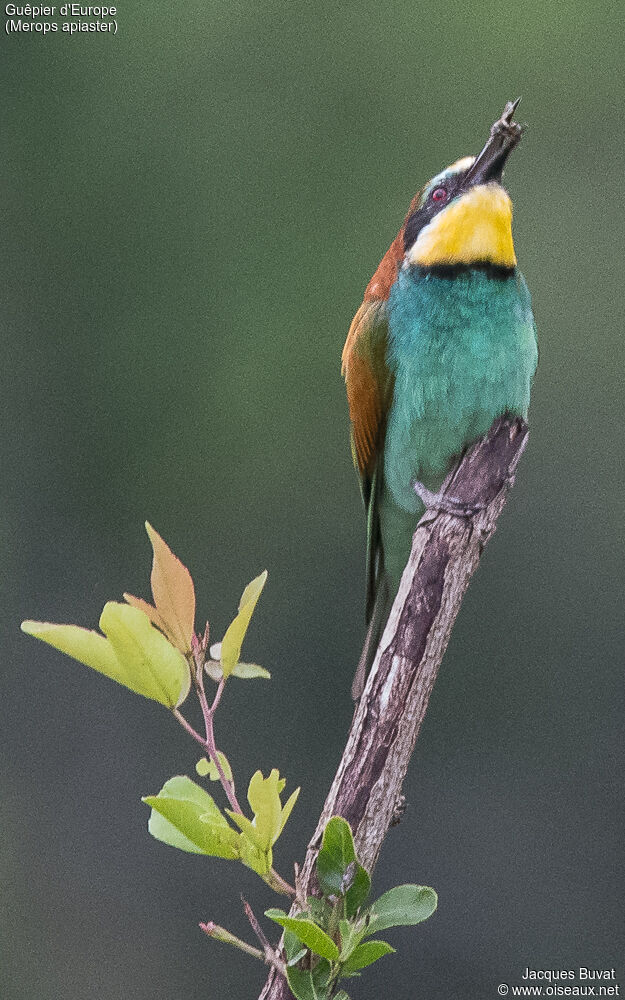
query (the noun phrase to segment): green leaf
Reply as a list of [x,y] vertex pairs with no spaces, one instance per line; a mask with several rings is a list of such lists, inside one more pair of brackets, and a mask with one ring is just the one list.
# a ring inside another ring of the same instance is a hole
[[261,852],[265,852],[264,844],[263,846],[257,829],[251,820],[244,815],[233,810],[225,809],[226,813],[229,817],[239,828],[248,840]]
[[307,913],[310,915],[314,922],[324,929],[327,929],[330,917],[332,913],[332,907],[325,899],[309,896],[307,899]]
[[322,892],[327,896],[334,895],[339,896],[344,895],[344,880],[347,868],[356,858],[351,829],[348,823],[342,817],[334,816],[328,822],[324,830],[322,844],[316,863],[317,875]]
[[239,846],[241,861],[248,867],[257,873],[263,880],[271,871],[273,863],[273,857],[271,848],[266,851],[260,848],[244,833],[242,833],[239,842]]
[[[271,679],[271,675],[269,671],[257,664],[238,662],[231,671],[231,675],[243,679],[253,679],[258,678],[267,679]],[[214,681],[218,682],[222,679],[223,675],[221,664],[219,659],[221,655],[221,643],[218,643],[211,647],[211,658],[206,662],[205,667],[206,672]]]
[[254,822],[259,838],[258,842],[260,847],[269,848],[277,839],[281,829],[282,809],[280,799],[280,777],[277,769],[272,769],[268,777],[264,779],[261,770],[256,771],[249,782],[247,797],[254,814]]
[[167,781],[159,793],[142,799],[152,810],[148,824],[148,829],[152,836],[161,841],[184,851],[236,860],[239,856],[238,843],[239,835],[232,829],[212,798],[205,790],[185,776],[176,776]]
[[[200,777],[208,777],[212,781],[221,780],[217,766],[213,761],[203,757],[196,765],[196,771]],[[219,750],[217,754],[225,777],[228,781],[232,781],[232,771],[229,763],[225,755]]]
[[61,625],[28,621],[21,623],[23,631],[43,641],[137,693],[172,708],[184,702],[190,687],[190,670],[185,658],[151,623],[147,615],[137,608],[115,602],[107,602],[100,617],[100,627],[104,635],[72,625]]
[[282,832],[297,800],[301,789],[298,786],[291,795],[285,804],[281,811],[281,815],[278,833],[278,837]]
[[314,953],[332,962],[338,961],[339,951],[337,946],[327,934],[311,920],[305,917],[290,917],[282,911],[277,909],[271,909],[265,912],[265,916],[291,931],[305,945]]
[[233,813],[231,817],[261,850],[268,851],[277,840],[291,812],[299,793],[300,789],[296,789],[282,808],[280,794],[284,790],[285,780],[280,778],[278,770],[274,768],[266,779],[260,771],[255,772],[250,781],[248,789],[248,801],[254,813],[253,823]]
[[127,605],[115,602],[108,602],[102,612],[99,624],[102,631],[107,637],[120,663],[125,668],[135,690],[170,707],[175,707],[184,701],[190,689],[190,673],[188,664],[184,657],[150,622],[144,613]]
[[313,970],[294,967],[287,967],[287,979],[291,991],[298,1000],[329,1000],[329,983],[331,971],[330,963],[321,958]]
[[321,958],[312,970],[312,975],[313,985],[319,992],[328,991],[329,983],[332,970],[330,962],[323,958]]
[[356,922],[343,919],[339,921],[339,927],[341,943],[340,958],[340,962],[345,962],[360,943],[366,932],[366,923],[363,919]]
[[344,990],[340,990],[339,992],[335,994],[333,1000],[350,1000],[349,996],[348,995]]
[[288,966],[295,966],[304,956],[308,954],[308,949],[305,947],[301,947],[301,943],[297,941],[299,949],[294,952],[293,957],[288,960],[287,963]]
[[[308,949],[304,947],[296,936],[291,932],[285,929],[283,938],[285,954],[287,959],[287,964],[295,964],[307,953]],[[282,913],[285,911],[279,911]]]
[[326,978],[326,971],[324,966],[321,973],[318,972],[319,966],[312,971],[308,969],[301,969],[287,966],[286,972],[289,988],[297,1000],[328,1000],[328,989],[329,971]]
[[262,877],[269,873],[273,864],[271,847],[265,847],[254,823],[245,816],[232,810],[226,809],[226,813],[241,831],[239,842],[239,849],[242,862]]
[[221,644],[221,650],[220,661],[224,678],[228,677],[233,671],[240,658],[242,644],[255,608],[267,578],[267,571],[265,571],[246,586],[239,603],[239,612],[227,629]]
[[353,950],[350,956],[342,966],[341,975],[350,975],[363,968],[372,964],[385,955],[390,953],[394,953],[395,949],[385,942],[380,940],[372,940],[359,945]]
[[127,686],[127,681],[124,671],[107,639],[99,633],[74,625],[57,624],[27,620],[21,623],[21,631],[43,641],[67,655],[118,682]]
[[[300,969],[295,966],[291,967],[287,965],[286,974],[289,987],[296,1000],[320,1000],[319,994],[315,992],[312,980],[312,973],[306,969]],[[325,1000],[325,994],[322,1000]]]
[[240,855],[242,863],[258,874],[262,878],[268,875],[272,868],[272,852],[266,853],[257,848],[252,842],[242,835],[240,839]]
[[279,797],[285,786],[285,779],[280,778],[278,771],[274,768],[266,779],[259,770],[255,773],[250,781],[248,789],[248,801],[254,813],[253,820],[231,810],[226,810],[227,814],[241,831],[241,839],[240,848],[242,861],[264,878],[272,869],[272,847],[279,836],[298,795],[299,788],[293,793],[283,808]]
[[356,867],[352,884],[345,895],[345,912],[347,917],[353,917],[368,899],[371,888],[371,880],[367,871],[356,861]]
[[437,894],[433,888],[408,884],[395,887],[380,897],[370,908],[370,918],[367,935],[395,926],[415,925],[425,920],[435,911],[437,904]]
[[271,679],[271,675],[269,671],[257,664],[250,663],[238,662],[232,670],[231,675],[243,679],[254,679],[258,678],[267,679]]

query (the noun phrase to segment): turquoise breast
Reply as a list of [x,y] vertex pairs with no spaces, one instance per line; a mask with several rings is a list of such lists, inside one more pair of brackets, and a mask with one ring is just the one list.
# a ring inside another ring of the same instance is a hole
[[387,361],[395,379],[393,401],[388,420],[384,451],[384,476],[386,489],[399,508],[414,515],[422,509],[411,484],[418,479],[431,489],[437,489],[457,457],[469,443],[487,432],[495,418],[507,411],[525,417],[529,406],[531,381],[537,364],[537,342],[529,292],[521,274],[516,271],[507,278],[496,278],[481,270],[471,270],[450,278],[404,266],[393,286],[389,300],[389,339]]

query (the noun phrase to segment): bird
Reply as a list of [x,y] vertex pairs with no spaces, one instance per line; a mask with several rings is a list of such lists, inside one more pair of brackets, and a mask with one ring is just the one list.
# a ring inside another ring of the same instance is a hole
[[366,514],[366,636],[352,688],[353,699],[359,700],[410,554],[413,534],[427,506],[454,512],[453,500],[442,496],[440,488],[469,445],[487,433],[496,418],[505,414],[526,418],[538,358],[537,337],[529,290],[518,266],[512,234],[512,202],[503,184],[503,171],[509,155],[521,139],[523,128],[512,118],[521,98],[507,104],[479,155],[462,157],[432,178],[413,198],[404,222],[365,289],[364,298],[351,323],[341,358],[351,425],[351,444]]

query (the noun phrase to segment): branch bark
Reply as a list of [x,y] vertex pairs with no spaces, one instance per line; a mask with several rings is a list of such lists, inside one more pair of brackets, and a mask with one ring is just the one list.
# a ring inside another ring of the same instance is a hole
[[[486,544],[494,531],[528,438],[527,424],[519,418],[499,417],[486,436],[470,448],[445,486],[445,494],[476,512],[467,517],[428,509],[415,530],[411,553],[368,680],[354,715],[344,752],[298,879],[299,897],[315,892],[314,867],[325,825],[332,815],[342,815],[351,825],[358,857],[370,872],[375,865],[386,833],[401,802],[401,788],[429,699],[461,602]],[[258,1000],[290,1000],[292,995],[284,978],[272,970]]]

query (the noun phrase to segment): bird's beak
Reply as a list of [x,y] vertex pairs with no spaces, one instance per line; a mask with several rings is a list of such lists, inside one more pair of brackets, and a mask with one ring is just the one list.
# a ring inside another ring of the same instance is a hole
[[501,117],[493,124],[488,141],[466,174],[462,185],[465,189],[474,186],[491,182],[500,182],[505,164],[512,149],[519,143],[522,133],[522,127],[511,119],[520,101],[519,97],[516,101],[507,103]]

